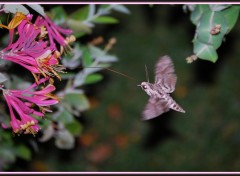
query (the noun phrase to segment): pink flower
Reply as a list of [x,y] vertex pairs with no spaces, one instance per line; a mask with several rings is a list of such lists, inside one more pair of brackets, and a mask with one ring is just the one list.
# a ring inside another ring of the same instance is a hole
[[[57,97],[51,94],[55,89],[54,85],[49,84],[41,90],[36,91],[32,90],[38,86],[35,82],[34,84],[27,88],[28,89],[20,90],[9,90],[1,88],[3,90],[3,94],[9,108],[11,119],[10,124],[14,132],[17,133],[23,132],[28,133],[34,134],[38,132],[40,128],[37,124],[38,122],[35,118],[30,115],[36,116],[43,117],[46,110],[51,111],[45,107],[47,107],[51,105],[57,104],[59,101]],[[40,80],[39,80],[38,84],[40,84],[45,83],[48,79],[44,78]],[[33,109],[34,106],[38,106],[41,111],[36,111],[38,110]],[[6,125],[2,124],[3,128]]]
[[11,61],[20,65],[29,70],[34,76],[37,83],[37,76],[34,74],[41,74],[45,77],[52,77],[56,76],[61,79],[57,72],[62,72],[65,68],[59,64],[58,58],[60,57],[60,53],[52,46],[48,47],[48,42],[41,39],[42,31],[41,33],[41,28],[29,22],[33,16],[29,15],[28,14],[28,18],[21,21],[20,25],[18,27],[18,32],[19,36],[16,42],[10,44],[4,49],[0,53],[0,58]]
[[71,49],[68,44],[75,41],[75,37],[72,35],[68,37],[64,38],[63,34],[64,35],[67,36],[71,34],[72,32],[72,30],[64,29],[56,25],[46,16],[44,18],[40,16],[39,15],[35,22],[36,27],[37,26],[42,27],[42,29],[46,29],[50,43],[50,47],[55,48],[53,49],[58,50],[56,45],[55,42],[57,42],[60,46],[61,50],[60,53],[64,52],[63,51],[63,49],[70,50],[72,50]]

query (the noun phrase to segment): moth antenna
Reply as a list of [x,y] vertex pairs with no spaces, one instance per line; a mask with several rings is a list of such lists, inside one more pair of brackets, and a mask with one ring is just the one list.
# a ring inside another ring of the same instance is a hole
[[148,70],[146,65],[145,63],[145,66],[146,78],[148,82],[149,84],[149,81]]
[[123,76],[128,78],[132,80],[136,80],[136,79],[123,73],[119,72],[109,68],[99,67],[80,67],[83,68],[102,68],[110,71]]

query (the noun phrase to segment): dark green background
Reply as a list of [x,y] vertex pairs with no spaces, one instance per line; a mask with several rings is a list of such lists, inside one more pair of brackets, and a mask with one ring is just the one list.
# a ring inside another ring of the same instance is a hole
[[[239,24],[236,25],[218,50],[219,60],[214,64],[207,61],[198,60],[191,64],[187,64],[185,58],[192,54],[192,41],[195,29],[189,18],[190,13],[184,13],[181,5],[156,5],[152,7],[148,5],[126,5],[131,12],[130,16],[118,13],[113,13],[121,22],[115,25],[99,25],[95,28],[93,38],[102,35],[106,40],[112,37],[117,37],[117,43],[111,52],[119,57],[119,62],[115,63],[112,68],[136,78],[137,82],[108,71],[102,71],[105,77],[102,82],[85,87],[87,93],[91,99],[91,103],[96,105],[80,117],[84,128],[82,135],[77,141],[76,146],[72,151],[58,150],[54,145],[54,141],[40,144],[39,151],[33,154],[33,160],[29,162],[19,160],[10,170],[19,171],[240,171],[240,78],[240,57],[240,45]],[[176,89],[172,96],[186,111],[186,115],[172,110],[155,119],[148,121],[141,121],[141,112],[149,96],[136,85],[146,80],[144,65],[148,66],[150,82],[154,81],[153,71],[154,65],[158,58],[166,54],[170,55],[173,60],[178,78]],[[68,10],[74,6],[64,6]]]

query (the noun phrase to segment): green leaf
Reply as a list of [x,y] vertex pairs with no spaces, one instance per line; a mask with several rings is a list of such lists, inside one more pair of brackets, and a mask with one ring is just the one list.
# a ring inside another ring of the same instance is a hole
[[229,8],[223,11],[222,14],[223,15],[225,20],[227,24],[227,33],[229,33],[232,28],[233,28],[237,21],[239,14],[239,7],[238,5],[234,5]]
[[[79,38],[87,34],[86,32],[77,32],[79,33],[74,33],[74,36],[77,38]],[[91,32],[90,31],[90,33],[91,33]]]
[[38,4],[25,4],[27,5],[40,14],[40,15],[45,16],[45,14],[44,10],[42,6]]
[[209,6],[212,11],[221,11],[225,9],[230,7],[232,5],[230,4],[210,4]]
[[[227,31],[227,25],[221,12],[216,12],[208,11],[204,13],[200,21],[200,25],[198,26],[197,33],[197,37],[201,42],[209,44],[214,46],[215,49],[219,48],[222,42],[223,38]],[[214,25],[219,24],[221,25],[221,29],[219,33],[217,35],[213,35],[209,32],[216,26]]]
[[18,145],[17,147],[16,145],[15,152],[16,156],[20,157],[21,158],[29,161],[31,158],[31,152],[30,151],[26,146],[22,145]]
[[62,6],[59,6],[52,8],[51,11],[52,14],[54,19],[57,20],[61,21],[66,19],[67,17],[67,15],[63,7]]
[[73,93],[68,93],[65,95],[63,100],[66,105],[70,106],[70,107],[73,111],[74,109],[80,111],[80,112],[83,111],[87,110],[90,106],[90,105],[87,98],[83,93],[77,92],[71,92]]
[[89,50],[92,56],[96,61],[101,62],[114,62],[118,60],[116,56],[113,56],[108,54],[107,55],[105,51],[99,48],[92,45],[87,45],[89,46]]
[[5,132],[1,131],[1,140],[4,140],[5,145],[7,140],[7,142],[11,142],[7,144],[9,144],[9,145],[13,144],[11,140],[12,138],[12,134],[10,133]]
[[100,16],[96,18],[92,21],[96,23],[100,23],[111,24],[118,23],[118,19],[108,16]]
[[190,18],[193,24],[197,25],[202,16],[205,11],[209,10],[209,6],[207,5],[197,5],[194,10],[191,14]]
[[84,34],[90,34],[92,31],[92,29],[88,26],[80,21],[78,21],[74,19],[68,19],[66,22],[70,29],[71,28],[73,30],[73,34],[74,34],[76,38],[78,38]]
[[92,60],[93,60],[88,47],[84,47],[82,48],[83,52],[83,66],[85,66],[86,67],[91,65],[92,64]]
[[75,120],[76,121],[74,121],[71,123],[66,124],[65,127],[72,135],[76,137],[80,135],[83,129],[83,127],[79,122]]
[[99,8],[101,9],[105,9],[109,7],[111,5],[107,4],[101,4]]
[[0,73],[0,83],[2,83],[6,81],[7,79],[7,78],[4,74]]
[[80,8],[76,11],[72,13],[69,17],[73,19],[82,21],[86,19],[88,17],[89,9],[89,5],[86,6],[81,8]]
[[58,132],[55,138],[55,144],[58,148],[63,149],[72,149],[74,146],[74,138],[69,131],[65,129],[66,130],[62,130],[58,131]]
[[[126,14],[130,14],[130,12],[124,5],[116,4],[117,5],[112,5],[112,8],[116,11]],[[151,4],[150,7],[153,7],[153,4]]]
[[207,44],[197,41],[199,40],[194,40],[193,45],[194,43],[194,52],[198,57],[198,58],[214,62],[215,63],[217,61],[218,57],[217,53],[216,52],[216,51],[212,45]]
[[100,74],[99,74],[95,73],[97,74],[92,74],[87,76],[84,83],[86,84],[90,84],[98,82],[102,80],[103,78],[104,77]]
[[26,15],[30,13],[29,12],[27,9],[27,7],[26,9],[23,5],[17,4],[4,4],[4,5],[3,9],[0,9],[8,13],[14,13],[14,14],[18,12],[21,12]]
[[106,55],[106,52],[103,50],[93,45],[88,45],[89,49],[89,51],[91,54],[93,58],[95,58],[99,56],[103,56]]
[[66,110],[65,110],[61,112],[57,117],[58,120],[65,124],[73,122],[74,118],[72,114]]

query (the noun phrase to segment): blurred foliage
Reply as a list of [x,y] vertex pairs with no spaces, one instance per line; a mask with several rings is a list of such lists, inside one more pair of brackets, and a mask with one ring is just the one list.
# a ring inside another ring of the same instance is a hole
[[[181,5],[156,5],[149,7],[149,5],[126,5],[123,11],[132,13],[127,17],[114,11],[111,17],[96,19],[99,12],[91,6],[84,6],[70,15],[60,7],[51,8],[50,15],[54,18],[56,23],[76,26],[75,34],[80,39],[89,41],[88,34],[92,33],[92,39],[104,33],[104,37],[109,38],[113,36],[117,39],[117,46],[111,50],[121,59],[119,63],[114,65],[114,69],[134,77],[138,81],[133,81],[99,68],[86,68],[82,66],[109,67],[108,63],[100,62],[105,58],[111,58],[107,62],[116,61],[116,57],[107,54],[100,49],[93,45],[76,44],[73,51],[73,57],[68,56],[61,61],[65,66],[73,70],[61,76],[67,81],[66,89],[58,94],[60,95],[64,92],[65,97],[53,117],[48,117],[60,122],[58,127],[62,133],[55,143],[60,149],[56,149],[52,140],[48,141],[44,144],[39,143],[40,150],[34,153],[31,162],[19,159],[16,164],[11,166],[8,170],[19,171],[168,171],[239,171],[239,161],[240,130],[239,109],[240,101],[238,74],[240,61],[238,58],[240,50],[238,48],[240,37],[237,31],[240,26],[236,22],[238,15],[238,7],[234,5],[202,5],[188,6],[191,21],[197,28],[193,43],[194,53],[200,58],[191,64],[186,64],[185,58],[192,52],[191,39],[194,34],[194,28],[189,21],[189,13],[184,14]],[[172,96],[187,110],[185,115],[172,111],[149,121],[141,121],[141,111],[149,97],[135,85],[145,80],[144,64],[148,66],[152,82],[154,65],[158,57],[166,54],[170,55],[173,59],[178,77],[177,87]],[[216,13],[221,22],[226,21],[224,14],[229,13],[232,19],[228,24],[222,23],[219,35],[214,35],[214,40],[207,44],[207,49],[201,51],[205,46],[210,36],[210,32],[215,23],[209,23],[209,17]],[[110,26],[100,28],[98,22],[105,18],[114,24]],[[54,129],[49,126],[47,120],[42,123],[49,132],[45,134],[54,136]],[[71,12],[79,7],[73,6],[64,6],[65,9]],[[194,21],[194,15],[199,15],[199,21]],[[93,11],[98,12],[89,19],[87,14],[94,14]],[[69,132],[75,138],[76,144],[69,136]],[[77,18],[81,20],[81,24],[74,23]],[[79,72],[74,71],[78,67],[84,68]],[[75,146],[72,150],[68,145],[63,144],[71,144]],[[119,24],[115,24],[113,19],[118,19]],[[62,145],[69,150],[60,150]],[[74,89],[67,87],[67,85],[74,85]],[[83,58],[80,63],[76,56]],[[82,112],[82,111],[91,107],[90,111]],[[92,30],[93,25],[99,27]],[[222,43],[221,49],[215,53]],[[77,31],[80,26],[83,31]],[[101,74],[95,73],[100,70]],[[207,61],[217,62],[215,64]],[[201,19],[205,23],[200,23]]]

